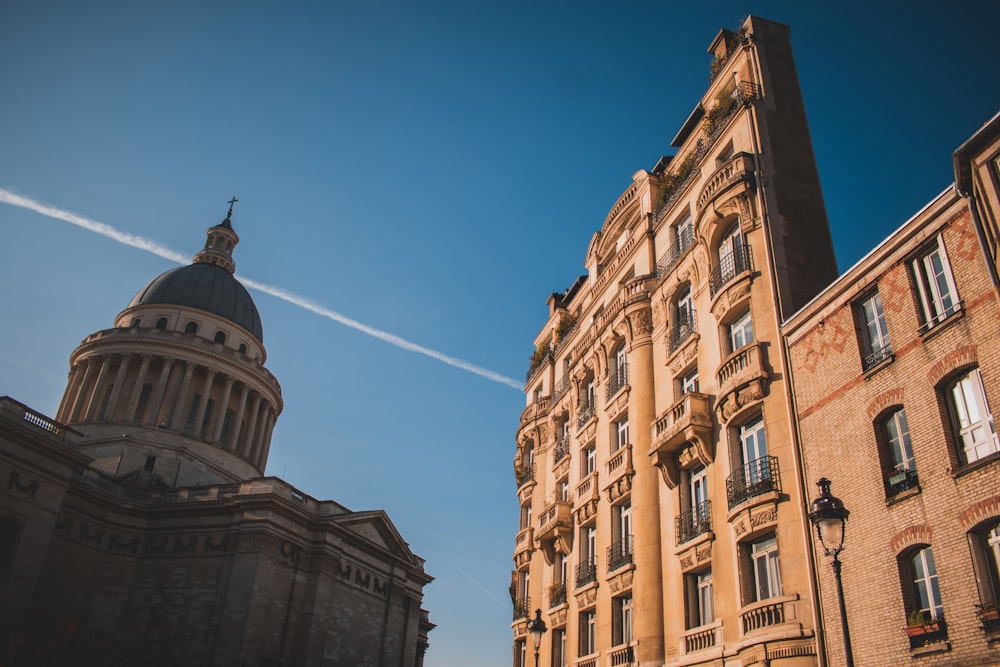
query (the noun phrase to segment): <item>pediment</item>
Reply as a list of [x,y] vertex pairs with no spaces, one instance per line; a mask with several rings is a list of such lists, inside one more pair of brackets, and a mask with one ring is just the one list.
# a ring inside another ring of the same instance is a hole
[[401,558],[415,563],[419,560],[411,550],[385,512],[380,510],[353,512],[331,518],[333,522],[367,542],[388,551]]

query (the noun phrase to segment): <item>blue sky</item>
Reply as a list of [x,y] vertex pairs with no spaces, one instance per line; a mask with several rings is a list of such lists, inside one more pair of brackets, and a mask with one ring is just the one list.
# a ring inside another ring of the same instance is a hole
[[[951,152],[1000,108],[994,63],[999,7],[995,2],[867,3],[863,12],[832,3],[715,3],[620,2],[313,2],[62,2],[0,0],[0,188],[150,239],[190,257],[236,195],[237,271],[252,280],[284,288],[358,322],[520,381],[550,293],[567,288],[582,270],[586,245],[636,170],[652,168],[708,84],[708,45],[720,27],[736,28],[749,11],[789,25],[840,268],[846,269],[951,182]],[[517,514],[513,473],[514,435],[525,399],[517,389],[393,345],[256,290],[271,369],[282,384],[286,407],[275,431],[268,473],[281,475],[307,493],[358,509],[384,508],[436,579],[426,590],[425,605],[438,627],[431,635],[427,667],[508,665],[511,639],[508,585]],[[0,391],[51,415],[63,391],[71,351],[87,334],[111,326],[115,315],[144,284],[174,263],[19,206],[0,203]]]

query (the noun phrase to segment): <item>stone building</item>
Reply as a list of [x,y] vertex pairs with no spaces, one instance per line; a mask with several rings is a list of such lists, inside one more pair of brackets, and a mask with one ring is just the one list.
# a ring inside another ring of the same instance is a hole
[[816,618],[809,545],[780,323],[836,278],[836,267],[787,27],[751,16],[736,33],[722,30],[711,43],[711,84],[671,142],[677,153],[636,174],[591,241],[585,258],[586,274],[549,300],[549,317],[539,333],[526,387],[527,401],[516,436],[515,469],[522,517],[514,548],[514,666],[527,667],[533,650],[526,626],[537,608],[548,627],[541,646],[539,665],[566,666],[770,664],[785,667],[817,665]]
[[69,381],[54,420],[8,397],[0,398],[0,622],[4,641],[0,661],[4,665],[66,664],[420,666],[432,624],[421,607],[423,588],[432,579],[383,511],[352,511],[335,502],[313,499],[279,478],[264,476],[273,427],[283,407],[278,380],[267,370],[261,318],[247,290],[235,279],[232,252],[239,239],[231,225],[232,208],[224,221],[208,229],[206,245],[190,265],[167,271],[146,285],[115,319],[114,327],[89,335],[71,355]]
[[[1000,451],[993,412],[1000,407],[1000,307],[995,277],[997,204],[1000,191],[1000,118],[996,117],[955,153],[956,185],[948,188],[783,325],[794,375],[794,391],[806,480],[831,479],[831,491],[851,511],[845,533],[842,576],[852,649],[856,664],[868,666],[1000,664]],[[817,547],[817,573],[829,664],[844,664],[845,650],[833,570]]]

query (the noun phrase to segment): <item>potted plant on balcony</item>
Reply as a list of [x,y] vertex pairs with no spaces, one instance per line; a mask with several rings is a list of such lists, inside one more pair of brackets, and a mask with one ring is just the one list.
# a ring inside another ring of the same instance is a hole
[[944,619],[939,617],[931,617],[928,611],[915,610],[908,615],[906,631],[911,643],[911,648],[923,646],[946,638],[944,628]]
[[982,604],[977,604],[977,615],[984,629],[991,629],[1000,628],[1000,609],[995,602],[989,602]]
[[889,477],[889,483],[891,487],[901,483],[905,482],[907,478],[907,470],[903,464],[898,464],[893,469]]

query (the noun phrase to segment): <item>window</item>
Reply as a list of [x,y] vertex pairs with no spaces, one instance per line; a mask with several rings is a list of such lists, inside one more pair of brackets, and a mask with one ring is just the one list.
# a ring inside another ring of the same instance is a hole
[[581,478],[593,473],[596,468],[596,446],[592,444],[583,450],[583,456],[581,459]]
[[[765,430],[762,417],[758,417],[753,421],[739,427],[739,438],[741,446],[741,454],[744,464],[748,466],[767,457],[767,450]],[[752,473],[748,472],[748,476],[759,475],[759,471]]]
[[698,536],[707,532],[711,529],[710,513],[710,502],[708,498],[706,471],[705,467],[701,466],[683,473],[687,478],[687,484],[681,487],[681,503],[683,510],[676,519],[676,541],[678,545],[691,540]]
[[613,431],[612,438],[612,451],[617,451],[629,443],[628,417],[625,417],[620,420],[612,424]]
[[239,346],[238,350],[240,354],[246,354],[247,352],[247,346],[243,343],[242,342]]
[[750,602],[760,601],[781,595],[781,582],[778,561],[778,550],[776,538],[772,536],[760,541],[751,543],[749,547],[750,569],[752,586]]
[[696,366],[680,378],[680,391],[681,395],[693,392],[699,392],[698,370]]
[[884,455],[887,464],[886,488],[887,496],[893,496],[904,490],[915,487],[917,483],[917,475],[905,410],[901,407],[894,410],[880,422],[879,427],[881,439],[883,443]]
[[750,269],[749,254],[737,222],[723,239],[718,248],[718,264],[709,277],[710,292],[713,296],[727,283],[743,272]]
[[515,667],[529,667],[529,663],[527,659],[527,652],[525,640],[517,640],[515,643]]
[[633,635],[632,628],[632,595],[626,595],[624,596],[616,597],[612,599],[612,646],[628,645],[632,640]]
[[927,331],[957,312],[960,306],[950,267],[942,240],[940,235],[930,250],[911,262],[920,300],[921,308],[924,321],[920,331]]
[[909,577],[912,584],[912,596],[910,614],[918,613],[922,614],[926,622],[936,619],[943,618],[943,609],[937,573],[932,550],[929,546],[920,549],[907,558]]
[[681,254],[688,248],[693,245],[693,225],[690,215],[686,215],[676,226],[676,247]]
[[226,334],[221,331],[217,331],[214,337],[214,343],[225,344],[226,340]]
[[1000,450],[994,420],[987,403],[981,376],[978,369],[973,369],[955,380],[946,391],[958,443],[961,463],[970,463],[985,457]]
[[670,353],[676,350],[695,333],[696,326],[693,299],[690,286],[686,286],[678,295],[673,306],[673,313],[674,321],[670,333],[668,343]]
[[711,623],[714,619],[714,592],[711,569],[703,572],[686,575],[686,595],[688,611],[687,628],[690,629]]
[[579,630],[579,656],[585,656],[596,652],[596,616],[595,611],[591,610],[580,613]]
[[531,527],[532,509],[530,502],[526,504],[521,506],[520,521],[520,527],[522,530]]
[[167,318],[161,317],[156,321],[155,326],[156,329],[162,330],[166,329],[167,325]]
[[628,365],[626,349],[624,343],[616,349],[614,356],[614,367],[609,379],[608,392],[609,397],[614,395],[620,389],[628,383]]
[[579,552],[579,562],[577,566],[576,577],[576,584],[579,588],[596,580],[596,529],[594,525],[582,527],[580,530],[580,540],[581,544]]
[[728,328],[730,348],[730,353],[734,352],[754,341],[753,325],[749,310],[748,310],[732,323]]
[[136,317],[138,318],[133,318],[133,319],[130,326],[133,328],[139,328],[141,325],[141,318]]
[[759,495],[780,490],[778,465],[776,458],[768,456],[765,426],[761,415],[735,429],[735,435],[739,443],[739,449],[731,454],[734,467],[734,471],[727,480],[727,494],[730,509]]
[[608,550],[608,571],[611,572],[632,562],[632,517],[630,501],[622,504],[612,506],[612,543]]
[[194,322],[188,322],[183,333],[188,334],[196,334],[198,330],[198,325]]
[[570,488],[568,478],[564,478],[558,482],[558,499],[561,501],[570,501]]
[[981,605],[986,606],[992,605],[1000,607],[1000,520],[993,518],[986,522],[985,526],[981,527],[969,534],[970,543],[976,577],[979,589]]
[[879,293],[876,292],[857,305],[857,315],[860,326],[863,370],[867,371],[877,366],[890,357],[892,353],[882,302]]
[[566,631],[561,628],[552,630],[552,667],[566,667],[567,663],[566,646]]

